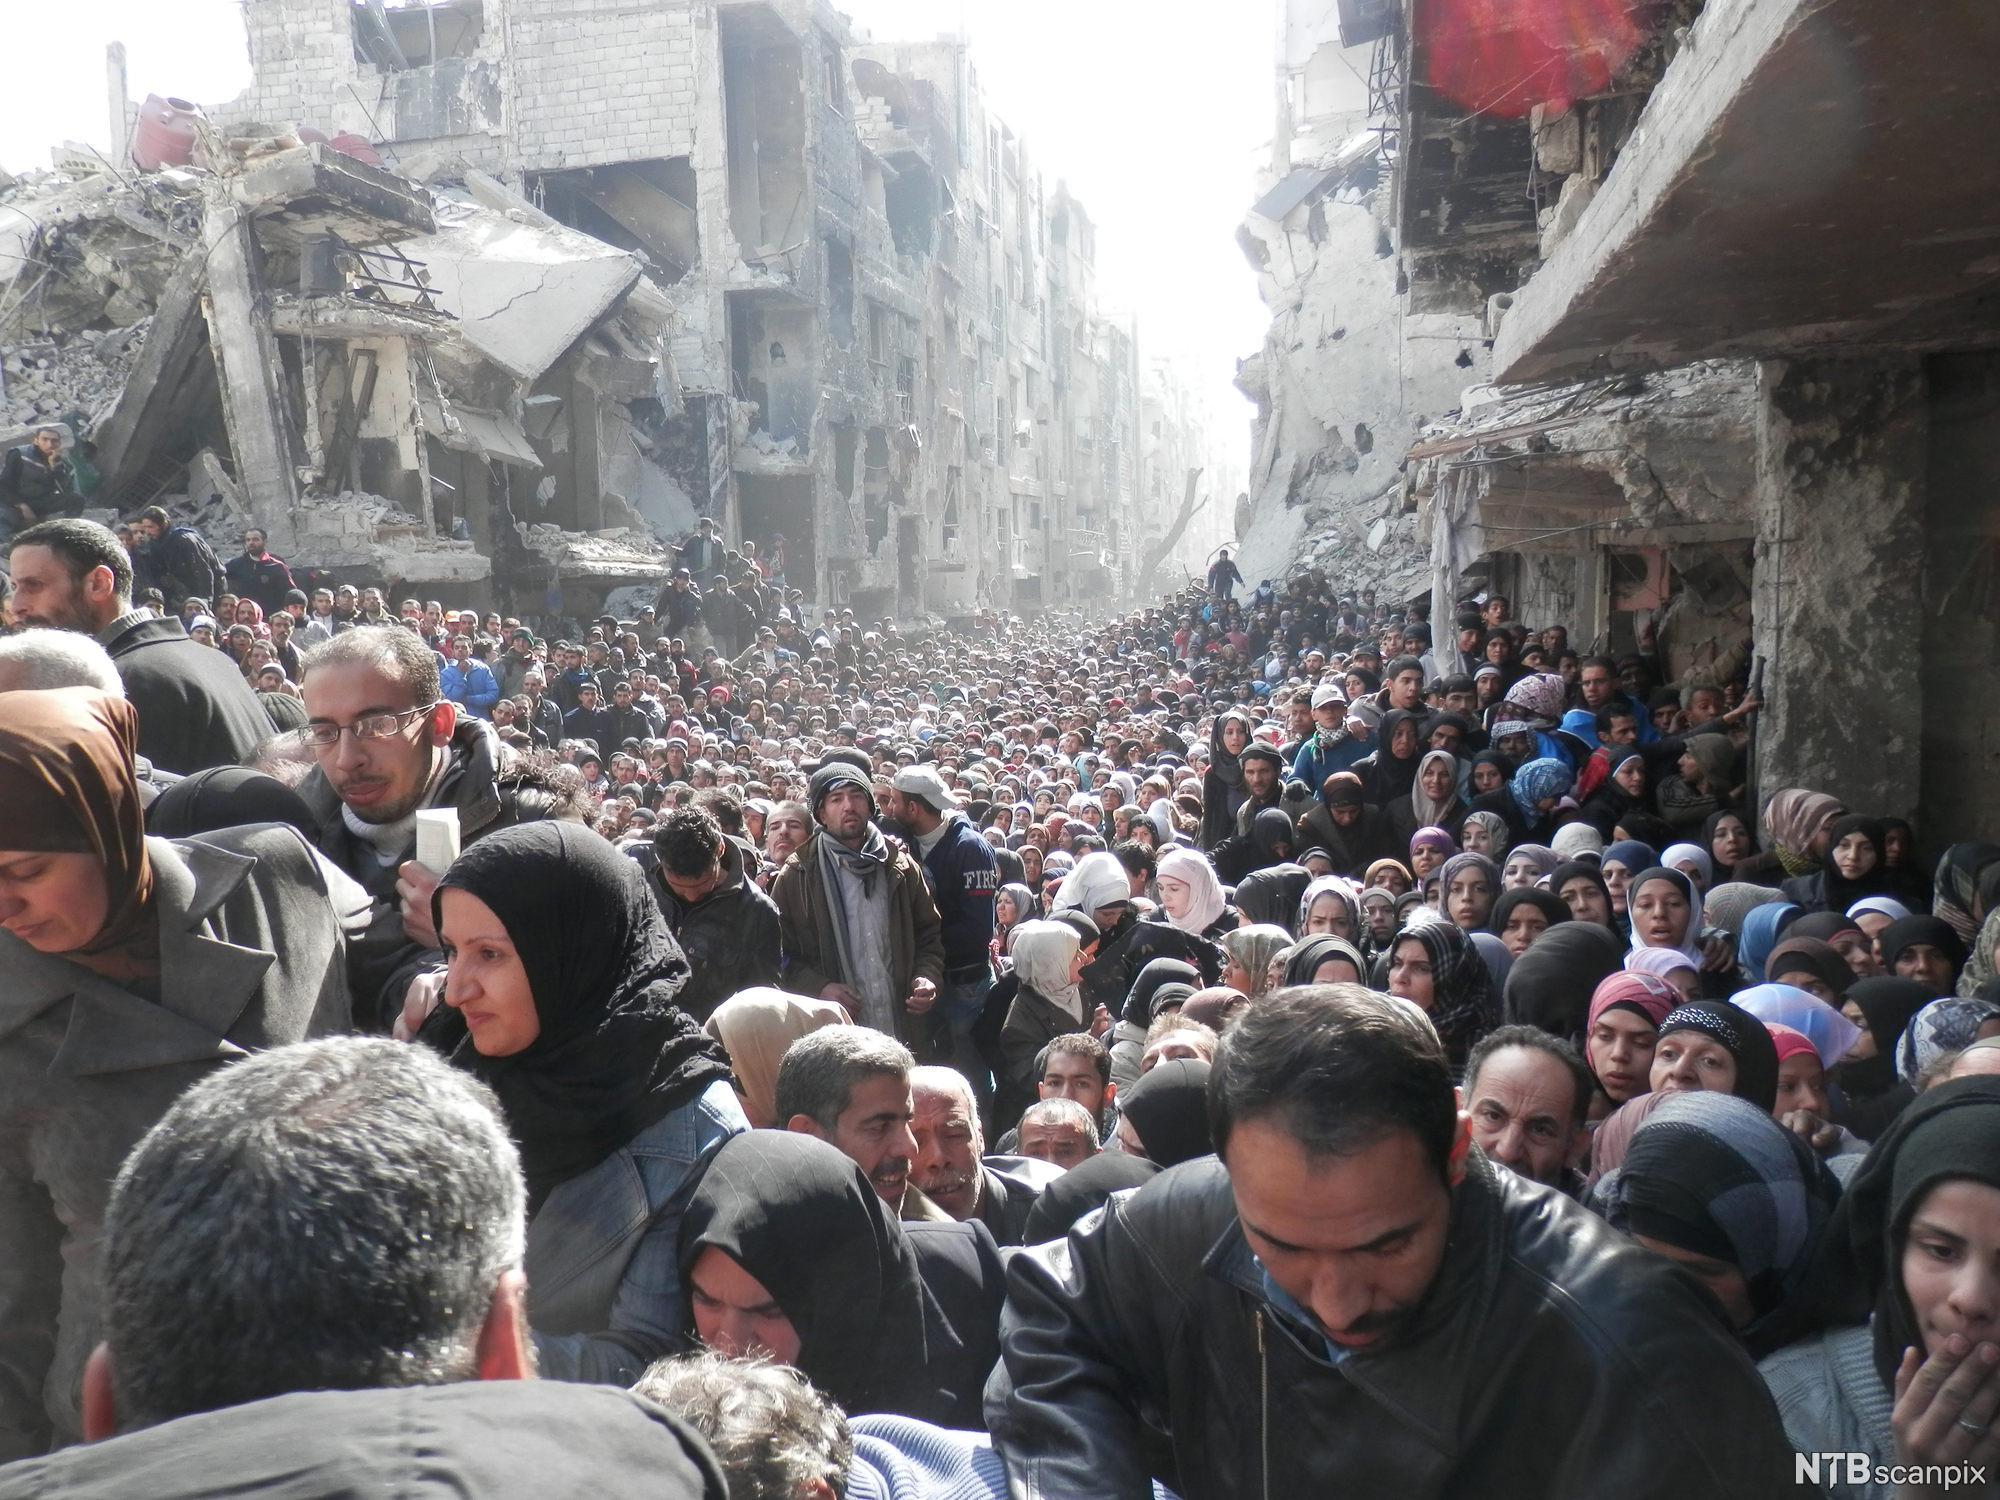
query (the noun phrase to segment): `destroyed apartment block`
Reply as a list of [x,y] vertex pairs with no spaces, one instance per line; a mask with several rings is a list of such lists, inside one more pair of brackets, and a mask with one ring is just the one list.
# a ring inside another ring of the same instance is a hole
[[[438,193],[316,141],[285,136],[212,142],[211,165],[25,185],[0,210],[0,239],[22,251],[0,331],[0,366],[14,442],[35,422],[58,420],[77,440],[100,515],[160,503],[204,528],[221,556],[235,551],[242,526],[264,526],[274,551],[348,579],[416,591],[448,584],[455,596],[545,599],[552,585],[574,584],[576,609],[594,608],[607,588],[664,578],[667,554],[624,493],[680,492],[670,479],[647,487],[632,405],[655,424],[682,411],[668,346],[675,310],[633,254],[557,223],[494,181]],[[664,506],[656,521],[662,534],[690,527],[692,509]]]

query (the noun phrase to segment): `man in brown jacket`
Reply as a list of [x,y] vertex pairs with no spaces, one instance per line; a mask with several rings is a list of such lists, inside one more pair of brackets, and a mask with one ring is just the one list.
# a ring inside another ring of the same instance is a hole
[[897,1037],[923,1062],[937,1060],[933,1008],[945,964],[940,921],[920,864],[905,848],[889,842],[871,821],[876,807],[867,774],[844,760],[825,763],[809,780],[809,801],[817,826],[814,835],[788,858],[773,884],[785,954],[784,987],[795,992],[841,1003],[857,1021]]

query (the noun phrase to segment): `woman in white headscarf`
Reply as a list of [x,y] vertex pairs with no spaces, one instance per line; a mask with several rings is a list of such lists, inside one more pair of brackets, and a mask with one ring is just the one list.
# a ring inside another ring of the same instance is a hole
[[1235,925],[1225,893],[1208,858],[1197,851],[1177,847],[1168,849],[1157,858],[1156,879],[1163,914],[1175,928],[1217,940]]
[[1074,914],[1066,919],[1026,922],[1014,929],[1012,950],[1013,972],[1019,984],[1002,1027],[999,1045],[1001,1063],[996,1115],[1004,1118],[1009,1107],[1024,1107],[1035,1098],[1034,1064],[1039,1053],[1056,1036],[1092,1030],[1091,1012],[1079,986],[1079,977],[1092,952],[1083,930],[1091,924]]

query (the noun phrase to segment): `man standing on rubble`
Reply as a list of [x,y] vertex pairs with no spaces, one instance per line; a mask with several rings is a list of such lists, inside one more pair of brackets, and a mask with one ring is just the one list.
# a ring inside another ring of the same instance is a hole
[[151,555],[151,573],[154,584],[161,589],[169,611],[176,613],[190,596],[212,602],[224,587],[224,570],[202,533],[187,524],[173,524],[165,509],[156,505],[143,508],[134,520],[134,532],[146,541]]
[[38,428],[28,444],[11,449],[0,464],[0,541],[47,518],[78,515],[82,507],[72,463],[62,456],[63,434],[55,425]]
[[229,588],[239,596],[254,599],[267,616],[284,607],[286,593],[296,587],[288,566],[268,551],[266,532],[252,527],[243,533],[244,551],[223,566]]

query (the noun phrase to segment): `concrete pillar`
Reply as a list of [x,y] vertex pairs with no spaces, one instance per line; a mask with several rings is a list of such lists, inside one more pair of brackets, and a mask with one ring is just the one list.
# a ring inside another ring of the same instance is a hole
[[1928,399],[1922,367],[1910,362],[1770,361],[1760,369],[1754,629],[1765,707],[1758,720],[1755,765],[1760,799],[1787,785],[1823,790],[1877,815],[1913,816],[1918,808],[1924,696],[1912,656],[1921,640]]
[[1931,857],[1952,841],[1993,838],[2000,830],[2000,545],[2000,354],[1982,351],[1935,356],[1926,362],[1930,402],[1925,606],[1920,671],[1925,695],[1920,832]]
[[108,43],[106,53],[108,118],[110,138],[107,160],[121,169],[129,162],[132,126],[126,49],[121,40]]
[[226,184],[212,184],[205,209],[203,233],[208,295],[205,306],[231,450],[245,505],[258,524],[267,528],[272,550],[282,556],[294,542],[300,457],[284,384],[285,370],[265,304],[263,281],[249,214],[228,199]]

